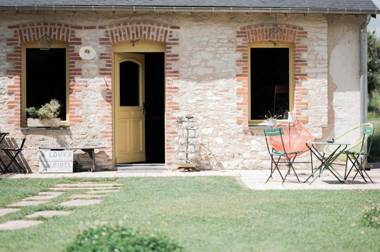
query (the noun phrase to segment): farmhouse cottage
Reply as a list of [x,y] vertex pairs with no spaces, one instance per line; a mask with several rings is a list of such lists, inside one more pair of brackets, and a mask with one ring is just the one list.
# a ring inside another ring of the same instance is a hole
[[[96,155],[99,168],[110,169],[126,163],[164,163],[171,168],[184,161],[186,148],[192,159],[205,168],[217,169],[257,169],[269,165],[262,129],[267,115],[287,115],[289,111],[319,138],[326,138],[344,131],[366,120],[366,27],[370,18],[379,11],[371,0],[268,0],[204,1],[174,0],[92,0],[0,0],[0,129],[16,138],[27,137],[23,155],[32,171],[38,171],[39,147],[82,146],[102,146]],[[59,113],[60,127],[29,127],[25,108],[41,106],[55,98],[61,105]],[[180,120],[194,127],[189,132],[189,138],[183,139]]]

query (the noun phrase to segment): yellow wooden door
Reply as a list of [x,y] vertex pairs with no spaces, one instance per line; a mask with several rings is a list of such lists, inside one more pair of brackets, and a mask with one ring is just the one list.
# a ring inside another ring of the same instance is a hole
[[115,137],[116,159],[116,163],[120,163],[141,162],[146,161],[145,144],[145,126],[144,103],[144,55],[135,53],[117,53],[114,58],[115,70],[115,124]]

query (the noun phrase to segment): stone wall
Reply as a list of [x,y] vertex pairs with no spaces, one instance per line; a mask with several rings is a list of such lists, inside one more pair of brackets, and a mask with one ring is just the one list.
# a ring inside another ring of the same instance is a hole
[[[0,62],[4,62],[0,67],[0,129],[9,132],[16,137],[28,136],[25,156],[33,170],[36,170],[38,147],[49,145],[101,145],[107,147],[99,156],[100,166],[112,169],[112,44],[121,41],[144,39],[164,42],[166,46],[166,134],[166,162],[171,168],[178,162],[175,151],[178,146],[176,139],[176,120],[178,116],[194,115],[199,126],[198,139],[207,150],[207,156],[212,158],[220,169],[255,169],[269,166],[262,129],[248,126],[248,49],[251,42],[268,39],[287,41],[296,44],[296,74],[295,105],[298,118],[302,120],[317,137],[323,137],[323,130],[330,124],[336,125],[331,120],[331,115],[336,107],[340,109],[339,118],[350,124],[357,122],[356,118],[347,119],[354,110],[343,110],[339,108],[340,102],[331,103],[332,89],[328,93],[329,54],[330,50],[329,37],[337,35],[330,34],[329,26],[332,21],[323,15],[275,15],[241,13],[237,14],[155,13],[134,13],[120,12],[112,13],[88,12],[25,13],[5,12],[0,16]],[[29,26],[62,27],[68,30],[68,37],[58,37],[69,44],[70,69],[69,105],[70,127],[63,130],[20,130],[21,120],[21,45],[25,39],[33,40],[20,31]],[[97,52],[97,59],[92,61],[81,60],[78,54],[80,46],[92,46]],[[358,88],[356,81],[358,66],[354,65],[350,70],[354,78],[343,80],[357,92]],[[273,37],[270,32],[274,25],[282,28],[284,32],[295,33],[287,37]],[[349,39],[356,49],[353,39],[357,34],[358,30],[353,30]],[[346,57],[337,55],[335,59],[343,64]],[[345,46],[345,52],[353,57],[355,52],[348,52]],[[348,40],[343,35],[339,44]],[[348,20],[355,20],[359,18],[347,16]],[[359,24],[353,21],[351,26],[355,28]],[[352,107],[360,106],[353,101]]]

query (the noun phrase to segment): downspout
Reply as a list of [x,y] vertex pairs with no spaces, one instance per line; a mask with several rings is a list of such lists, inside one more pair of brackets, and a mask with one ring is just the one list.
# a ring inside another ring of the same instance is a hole
[[359,45],[360,49],[359,53],[360,63],[360,123],[362,124],[367,122],[368,99],[368,83],[367,76],[368,78],[367,67],[367,48],[368,50],[367,41],[367,27],[370,21],[371,17],[372,16],[368,15],[365,22],[360,26],[360,32]]

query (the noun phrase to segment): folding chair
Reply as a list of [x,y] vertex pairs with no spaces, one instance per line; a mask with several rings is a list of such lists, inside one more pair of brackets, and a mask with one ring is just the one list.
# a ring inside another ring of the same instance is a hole
[[[374,183],[366,171],[365,166],[368,160],[368,156],[371,149],[372,143],[372,137],[374,133],[374,129],[373,124],[369,123],[365,123],[367,124],[362,125],[362,136],[361,140],[358,144],[351,146],[348,150],[344,152],[346,155],[346,162],[344,179],[347,180],[351,172],[355,170],[356,172],[353,177],[352,181],[354,181],[358,174],[361,176],[365,183],[368,183],[367,179],[372,183]],[[348,162],[351,166],[348,170]]]
[[23,138],[23,139],[20,146],[18,148],[17,144],[15,147],[1,147],[1,149],[6,155],[9,159],[9,161],[6,165],[4,161],[0,159],[1,164],[3,168],[2,167],[2,172],[4,173],[8,172],[10,168],[13,164],[21,171],[25,171],[25,170],[19,162],[17,158],[22,151],[26,140],[26,138]]
[[[283,135],[283,128],[271,128],[269,129],[265,129],[264,132],[267,148],[269,154],[271,158],[271,169],[270,174],[266,182],[267,183],[273,175],[276,170],[277,170],[281,178],[283,183],[285,182],[288,175],[292,171],[293,171],[298,181],[301,182],[295,169],[293,164],[298,155],[302,153],[298,152],[287,152],[284,142]],[[288,166],[287,174],[283,176],[278,166],[281,165],[284,164]],[[277,141],[280,140],[282,146],[282,150],[276,150],[273,145],[273,141]]]

